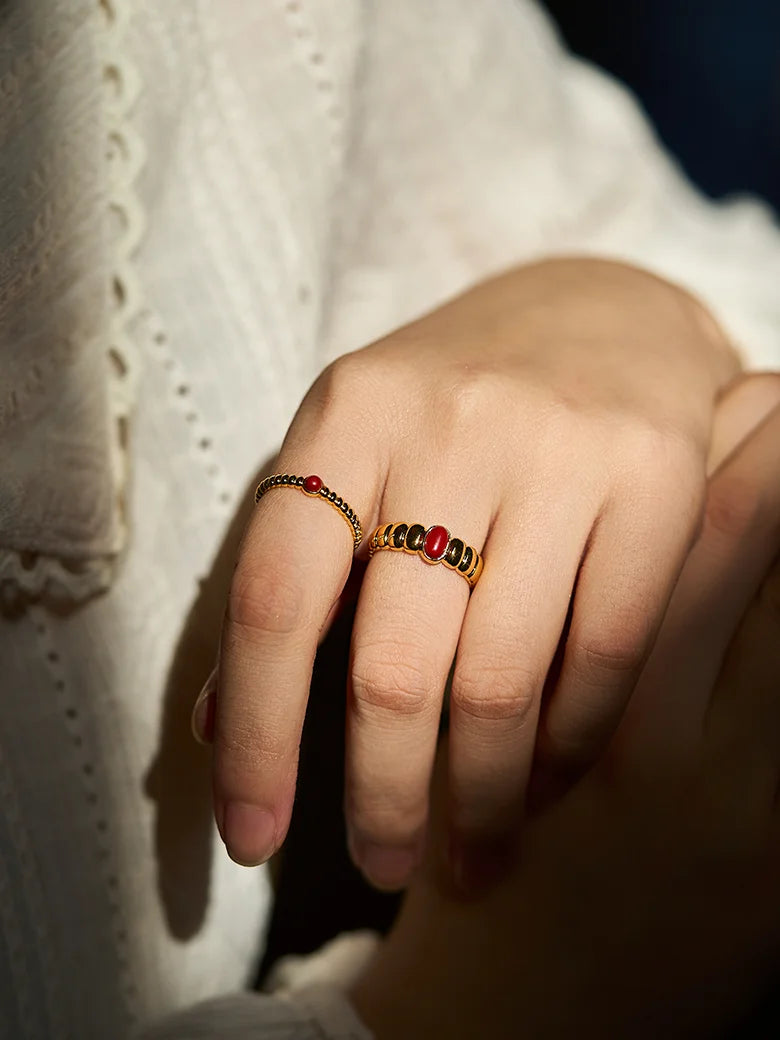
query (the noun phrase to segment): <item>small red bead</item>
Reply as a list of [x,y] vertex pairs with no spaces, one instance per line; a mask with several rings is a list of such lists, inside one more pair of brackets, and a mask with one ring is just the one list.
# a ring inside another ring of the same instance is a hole
[[309,475],[304,479],[303,487],[306,492],[310,494],[317,494],[322,487],[323,481],[318,475]]
[[446,551],[449,540],[449,535],[446,529],[442,526],[434,526],[427,531],[423,544],[423,550],[425,555],[432,560],[438,560],[442,558]]

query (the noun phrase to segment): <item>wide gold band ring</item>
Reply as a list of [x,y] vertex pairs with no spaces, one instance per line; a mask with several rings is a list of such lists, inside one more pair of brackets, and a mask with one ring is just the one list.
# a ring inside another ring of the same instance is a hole
[[369,558],[377,551],[384,549],[414,553],[430,564],[440,563],[464,577],[471,588],[475,586],[483,570],[483,557],[477,550],[460,539],[452,537],[447,529],[439,525],[426,528],[420,524],[410,524],[401,522],[381,524],[374,531],[369,542]]
[[258,486],[255,493],[255,503],[259,502],[260,498],[274,487],[291,487],[299,489],[309,496],[324,500],[339,512],[350,527],[354,543],[354,551],[358,548],[363,536],[361,523],[355,511],[334,491],[325,486],[321,478],[314,474],[304,477],[291,474],[274,474],[263,479]]

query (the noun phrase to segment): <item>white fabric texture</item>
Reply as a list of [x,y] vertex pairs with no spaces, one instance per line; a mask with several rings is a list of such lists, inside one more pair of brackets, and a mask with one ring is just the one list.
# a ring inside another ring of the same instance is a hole
[[[576,250],[629,258],[687,285],[713,307],[751,360],[770,365],[776,353],[778,306],[769,287],[778,277],[777,235],[767,211],[753,203],[717,209],[700,201],[662,157],[635,106],[604,77],[564,57],[538,12],[528,2],[435,0],[421,17],[415,3],[280,0],[248,8],[235,0],[163,5],[159,13],[141,0],[49,0],[33,5],[13,0],[4,6],[0,76],[6,84],[0,146],[14,161],[3,165],[0,183],[2,430],[5,474],[0,499],[0,587],[7,599],[24,594],[76,602],[108,586],[127,533],[122,492],[127,464],[121,440],[135,381],[127,324],[142,307],[130,257],[142,227],[132,185],[144,152],[128,118],[138,87],[136,69],[155,103],[141,136],[154,157],[146,187],[154,193],[154,240],[176,233],[156,256],[179,260],[162,284],[169,287],[174,274],[190,276],[191,290],[177,294],[179,305],[201,284],[247,333],[273,334],[292,366],[353,348],[501,267],[539,255]],[[206,168],[190,188],[175,177],[187,167],[198,141]],[[135,56],[126,31],[129,17],[148,45]],[[210,213],[201,194],[219,187],[222,201]],[[174,214],[171,184],[183,189],[188,204]],[[220,333],[226,316],[215,319],[213,305],[203,331]],[[190,255],[198,231],[207,247]],[[47,448],[53,436],[62,444],[56,458]],[[228,276],[245,260],[238,282]],[[266,275],[250,286],[249,272]],[[190,312],[201,317],[205,299]]]
[[265,995],[245,993],[202,1003],[153,1026],[137,1040],[232,1040],[367,1040],[373,1036],[360,1021],[348,1001],[335,987],[319,986],[297,992],[293,999],[276,998]]
[[377,933],[367,930],[343,933],[312,954],[304,956],[290,955],[280,958],[274,965],[265,982],[265,988],[269,991],[291,991],[313,986],[336,985],[346,991],[358,979],[377,948],[378,938]]
[[[565,55],[541,12],[527,0],[430,0],[374,0],[186,0],[8,0],[0,14],[0,583],[9,611],[0,624],[0,1038],[118,1038],[181,1007],[244,986],[253,974],[270,900],[265,870],[247,871],[229,862],[209,822],[207,757],[189,743],[188,711],[215,653],[233,516],[262,464],[273,454],[304,390],[327,361],[395,327],[493,272],[527,259],[576,251],[628,259],[687,285],[714,311],[753,367],[780,367],[780,237],[768,209],[751,200],[720,207],[701,200],[665,158],[632,100],[607,77]],[[263,1037],[279,1001],[239,999],[243,1024],[232,1035]],[[304,1014],[303,1036],[327,1035]]]
[[133,390],[132,346],[125,331],[136,301],[136,284],[129,258],[143,227],[131,186],[143,154],[126,119],[138,85],[121,52],[121,21],[95,0],[28,4],[12,0],[0,12],[0,294],[0,432],[2,468],[0,487],[0,602],[45,593],[55,604],[81,600],[106,587],[126,534],[124,486],[127,458],[123,445]]

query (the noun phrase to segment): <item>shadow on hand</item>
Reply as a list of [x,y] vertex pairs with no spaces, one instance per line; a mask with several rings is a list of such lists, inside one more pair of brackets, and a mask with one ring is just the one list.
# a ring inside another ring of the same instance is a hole
[[197,934],[203,923],[209,900],[213,831],[210,759],[209,751],[195,742],[191,734],[190,717],[197,694],[215,664],[224,609],[242,535],[253,507],[257,477],[248,488],[222,542],[210,573],[199,581],[199,592],[189,612],[172,660],[164,695],[159,744],[145,781],[145,792],[155,803],[155,842],[158,889],[170,934],[184,942]]
[[[342,932],[370,927],[385,934],[396,918],[401,896],[375,890],[365,881],[348,856],[343,808],[344,784],[346,685],[350,639],[354,616],[355,602],[346,602],[317,652],[302,739],[294,810],[288,836],[281,852],[274,912],[267,936],[265,956],[256,983],[260,987],[272,966],[282,955],[311,953]],[[363,567],[358,563],[349,582],[360,580]]]

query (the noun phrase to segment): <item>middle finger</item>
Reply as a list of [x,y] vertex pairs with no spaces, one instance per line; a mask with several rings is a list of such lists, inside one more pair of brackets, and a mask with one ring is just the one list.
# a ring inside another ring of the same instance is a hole
[[[346,811],[352,855],[365,874],[379,887],[396,888],[405,883],[420,855],[444,688],[454,656],[470,589],[462,575],[440,564],[428,564],[416,554],[383,550],[375,552],[363,580],[353,630],[347,714]],[[419,466],[389,477],[380,510],[380,523],[419,524],[425,528],[441,524],[454,536],[481,551],[491,518],[491,504],[480,487],[478,501],[464,492],[453,494],[450,489],[460,487],[458,477]]]

